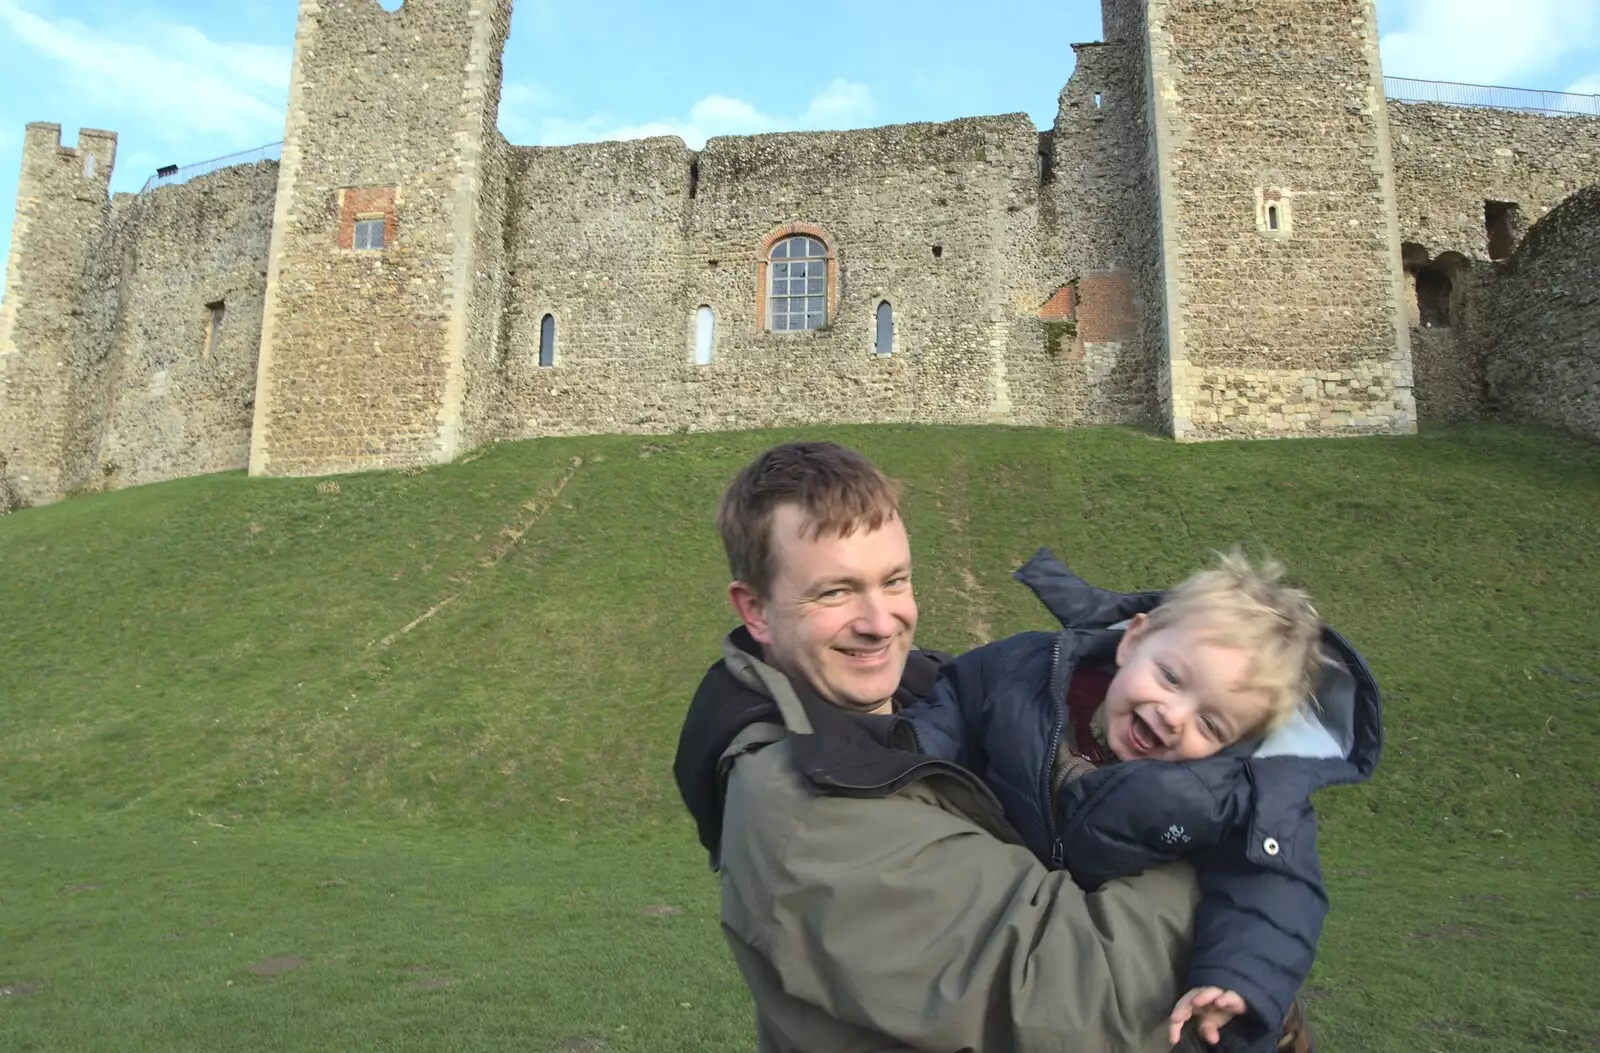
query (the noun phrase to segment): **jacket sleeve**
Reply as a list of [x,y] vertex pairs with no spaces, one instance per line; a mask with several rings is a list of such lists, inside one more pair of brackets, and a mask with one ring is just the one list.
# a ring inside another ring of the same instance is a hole
[[959,788],[925,779],[889,797],[866,799],[815,795],[802,781],[788,758],[790,743],[781,742],[738,760],[729,778],[723,846],[723,928],[754,995],[763,1027],[787,1031],[794,1048],[823,1053],[794,1035],[816,1033],[818,1016],[845,1022],[928,1053],[1005,1049],[1021,1053],[1166,1051],[1164,1027],[1187,959],[1197,891],[1191,867],[1181,862],[1086,893],[1065,872],[1048,870],[1025,848],[999,841],[959,810]]
[[1235,761],[1172,763],[1156,761],[1132,761],[1109,765],[1065,785],[1056,803],[1058,828],[1062,831],[1060,857],[1079,885],[1092,890],[1115,878],[1131,875],[1172,860],[1192,857],[1223,842],[1233,830],[1246,823],[1251,789],[1240,765]]
[[1237,1021],[1229,1030],[1250,1040],[1276,1032],[1310,970],[1328,906],[1315,850],[1315,814],[1307,802],[1294,822],[1295,860],[1252,860],[1249,843],[1254,792],[1244,764],[1220,758],[1182,763],[1136,761],[1107,766],[1065,787],[1057,807],[1063,812],[1064,859],[1076,882],[1088,889],[1181,857],[1194,861],[1202,895],[1194,929],[1195,948],[1188,987],[1215,986],[1239,992],[1251,1010],[1250,1018]]
[[1269,1034],[1278,1031],[1296,993],[1308,978],[1329,904],[1314,851],[1315,814],[1307,802],[1296,835],[1302,860],[1293,870],[1266,866],[1250,858],[1243,831],[1228,843],[1195,858],[1202,898],[1195,925],[1195,954],[1189,970],[1189,987],[1214,986],[1239,992],[1251,1010],[1251,1019],[1236,1022],[1247,1033]]

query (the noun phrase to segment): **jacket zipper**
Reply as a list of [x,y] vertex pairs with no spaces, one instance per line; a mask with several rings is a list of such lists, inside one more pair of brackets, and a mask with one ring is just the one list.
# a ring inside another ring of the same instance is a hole
[[1065,701],[1065,686],[1058,682],[1062,643],[1062,638],[1058,635],[1053,648],[1049,687],[1056,710],[1056,718],[1048,749],[1049,761],[1045,780],[1047,795],[1045,799],[1047,827],[1051,841],[1051,869],[1062,869],[1064,865],[1064,845],[1056,824],[1056,795],[1059,789],[1063,767],[1060,762],[1060,744],[1066,722]]

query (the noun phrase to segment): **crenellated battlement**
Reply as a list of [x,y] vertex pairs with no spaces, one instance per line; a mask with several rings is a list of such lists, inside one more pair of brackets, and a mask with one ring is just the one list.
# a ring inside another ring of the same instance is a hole
[[36,123],[27,125],[4,299],[0,304],[0,452],[11,489],[28,502],[51,500],[58,494],[66,430],[72,344],[78,332],[83,267],[105,223],[117,141],[116,133],[87,129],[80,131],[76,148],[62,146],[60,124]]

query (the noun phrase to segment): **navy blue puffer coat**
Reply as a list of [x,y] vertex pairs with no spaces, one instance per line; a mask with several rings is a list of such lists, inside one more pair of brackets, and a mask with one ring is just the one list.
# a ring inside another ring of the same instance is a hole
[[1328,662],[1316,686],[1317,709],[1260,741],[1242,743],[1208,759],[1178,763],[1151,760],[1115,763],[1055,787],[1066,729],[1065,694],[1074,668],[1112,665],[1124,621],[1159,604],[1161,592],[1122,594],[1089,586],[1043,548],[1013,576],[1031,588],[1063,625],[1061,633],[1026,633],[979,648],[943,667],[932,698],[903,714],[923,752],[954,761],[981,775],[998,796],[1014,826],[1038,856],[1088,889],[1180,857],[1194,861],[1201,890],[1189,984],[1238,991],[1252,1011],[1227,1029],[1238,1043],[1276,1035],[1293,998],[1309,974],[1328,905],[1316,849],[1316,820],[1309,796],[1319,788],[1369,779],[1382,751],[1380,692],[1364,660],[1341,635],[1324,626],[1322,643]]

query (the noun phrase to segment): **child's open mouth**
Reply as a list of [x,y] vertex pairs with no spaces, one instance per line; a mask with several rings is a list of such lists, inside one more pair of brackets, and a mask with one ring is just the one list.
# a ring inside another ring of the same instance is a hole
[[1136,713],[1130,715],[1129,740],[1135,751],[1140,754],[1150,753],[1164,746],[1163,742],[1148,723]]

